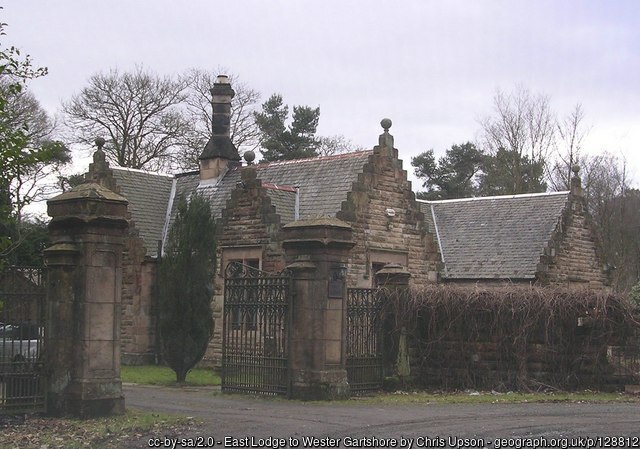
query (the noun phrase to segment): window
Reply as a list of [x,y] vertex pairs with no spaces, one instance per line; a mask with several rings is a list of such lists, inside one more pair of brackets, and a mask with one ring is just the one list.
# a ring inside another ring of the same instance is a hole
[[[256,302],[258,298],[254,296],[257,293],[249,288],[243,293],[243,297],[239,299],[238,304],[234,304],[231,310],[231,325],[234,330],[257,330],[257,306]],[[259,270],[261,266],[261,259],[258,257],[232,257],[239,253],[244,253],[237,256],[250,256],[255,254],[255,251],[250,251],[247,255],[247,250],[243,249],[230,249],[225,251],[225,256],[223,259],[225,262],[225,266],[233,262],[237,262],[247,267],[248,273],[241,273],[244,275],[251,275],[250,271],[255,270]],[[231,253],[228,258],[227,252]]]
[[257,246],[252,246],[250,247],[227,247],[223,249],[220,271],[221,275],[224,276],[226,268],[230,262],[238,262],[256,269],[261,269],[262,248]]

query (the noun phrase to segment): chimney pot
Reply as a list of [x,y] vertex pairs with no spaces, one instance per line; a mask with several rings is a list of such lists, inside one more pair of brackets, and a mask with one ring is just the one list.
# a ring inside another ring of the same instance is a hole
[[200,174],[201,182],[219,179],[226,171],[230,166],[237,165],[241,159],[236,147],[231,140],[230,135],[230,125],[231,103],[235,93],[231,86],[228,75],[218,75],[214,84],[211,90],[212,98],[212,116],[211,127],[212,135],[200,156]]

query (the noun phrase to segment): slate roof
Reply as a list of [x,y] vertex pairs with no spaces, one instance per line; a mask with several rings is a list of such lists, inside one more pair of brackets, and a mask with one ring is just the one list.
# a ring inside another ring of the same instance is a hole
[[[311,218],[321,216],[334,216],[340,210],[342,202],[347,199],[347,193],[351,190],[353,182],[357,180],[372,151],[362,151],[331,156],[258,164],[254,166],[257,171],[257,178],[272,185],[293,188],[297,187],[299,191],[299,211],[301,219]],[[241,179],[241,171],[247,167],[240,167],[229,171],[217,185],[204,185],[197,188],[199,192],[208,197],[216,218],[220,217],[221,213],[237,184]],[[273,202],[276,196],[281,199],[275,199],[276,213],[280,214],[283,225],[292,220],[293,214],[289,211],[282,211],[278,208],[278,204],[283,205],[281,197],[290,195],[281,194],[269,192]],[[289,198],[287,208],[292,207]],[[197,179],[198,174],[192,175]]]
[[432,231],[436,232],[445,269],[442,277],[452,279],[534,279],[541,256],[560,220],[564,209],[568,205],[569,192],[555,192],[557,193],[534,194],[435,201],[418,200],[422,211],[434,225]]
[[[569,191],[556,193],[507,196],[435,201],[418,201],[430,232],[436,233],[445,269],[442,277],[450,279],[533,279],[541,256],[557,225],[568,202]],[[333,156],[258,164],[254,166],[284,225],[295,219],[296,186],[299,192],[299,219],[335,216],[372,152],[361,151]],[[215,215],[218,219],[246,167],[236,167],[227,172],[217,185],[199,185],[199,172],[191,172],[174,176],[123,168],[113,168],[114,177],[122,195],[128,199],[131,216],[144,241],[148,256],[157,257],[157,240],[163,240],[175,215],[175,201],[182,195],[187,197],[196,190],[208,197]]]
[[167,211],[167,206],[170,202],[174,180],[174,176],[119,167],[113,167],[113,175],[120,190],[120,194],[129,200],[128,209],[141,238],[143,238],[147,252],[147,256],[156,257],[158,241],[163,239],[163,234]]
[[267,191],[267,195],[271,198],[271,204],[276,207],[276,211],[280,216],[281,223],[287,223],[295,221],[295,212],[296,192],[294,188],[286,187],[282,187],[267,183],[263,183],[263,187],[265,187]]
[[[293,221],[295,217],[296,186],[299,192],[299,218],[304,219],[322,216],[335,216],[357,178],[372,151],[361,151],[331,156],[260,164],[254,166],[257,171],[257,177],[261,179],[283,224]],[[157,257],[157,240],[164,240],[170,225],[174,221],[176,210],[175,203],[181,195],[187,197],[196,190],[209,199],[215,217],[220,218],[222,211],[241,178],[241,173],[246,167],[233,168],[216,184],[199,186],[199,172],[195,171],[173,176],[140,170],[115,167],[113,173],[121,194],[129,200],[129,210],[147,250],[147,256]]]
[[299,187],[300,218],[305,219],[322,216],[334,216],[341,208],[341,203],[347,199],[347,194],[352,188],[352,183],[357,181],[358,176],[363,170],[363,166],[367,163],[372,151],[361,151],[331,156],[261,164],[257,165],[257,177],[262,180],[277,185]]
[[[226,206],[226,202],[230,199],[232,191],[236,188],[237,183],[241,181],[241,177],[240,168],[233,168],[227,172],[225,176],[221,179],[219,183],[214,185],[207,184],[199,187],[199,172],[189,176],[188,182],[193,183],[195,184],[193,190],[197,190],[200,194],[209,199],[210,204],[215,218],[217,219],[221,217],[222,211]],[[185,178],[185,185],[187,182]]]

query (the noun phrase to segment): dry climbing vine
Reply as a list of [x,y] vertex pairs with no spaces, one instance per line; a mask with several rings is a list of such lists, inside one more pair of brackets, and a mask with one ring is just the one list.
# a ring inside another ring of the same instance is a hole
[[435,285],[407,291],[386,290],[388,324],[396,346],[403,328],[408,336],[413,380],[426,386],[445,388],[465,388],[513,390],[569,389],[591,387],[610,389],[640,378],[640,321],[636,310],[626,297],[612,293],[544,287],[522,287],[512,285],[497,287]]

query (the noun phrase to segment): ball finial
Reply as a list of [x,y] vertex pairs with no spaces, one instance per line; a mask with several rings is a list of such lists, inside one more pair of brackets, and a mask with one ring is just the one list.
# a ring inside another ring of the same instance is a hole
[[577,176],[580,170],[580,166],[578,164],[574,164],[571,168],[572,172]]
[[251,164],[255,159],[256,155],[255,154],[252,150],[249,150],[244,153],[243,157],[247,164]]
[[386,133],[389,129],[392,125],[392,121],[388,118],[383,118],[380,123]]
[[102,149],[105,143],[105,139],[101,137],[97,137],[94,142],[99,150],[103,150]]

